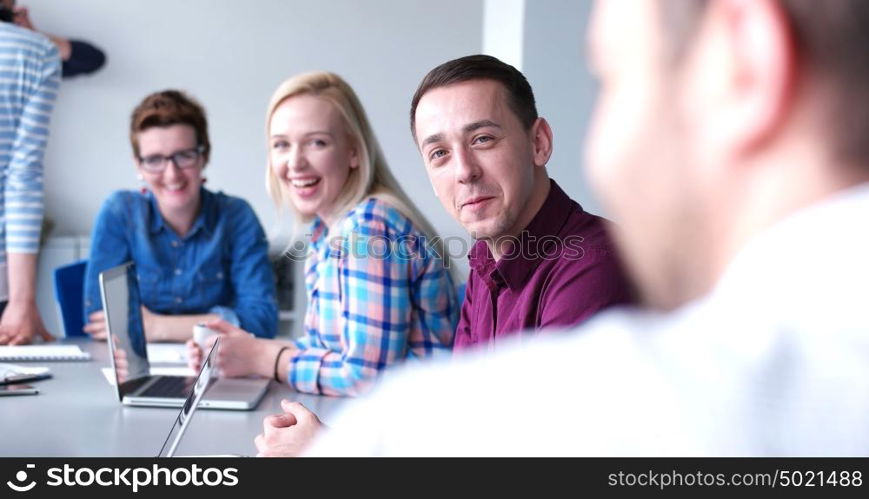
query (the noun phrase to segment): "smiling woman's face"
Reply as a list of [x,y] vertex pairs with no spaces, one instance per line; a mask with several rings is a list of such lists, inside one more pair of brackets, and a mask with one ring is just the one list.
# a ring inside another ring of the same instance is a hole
[[344,188],[352,168],[358,167],[358,157],[340,113],[329,101],[312,95],[302,95],[288,98],[277,107],[271,118],[269,134],[270,164],[296,209],[304,216],[318,216],[328,224],[338,215],[336,203]]
[[197,152],[195,162],[190,166],[181,169],[174,161],[164,160],[162,172],[150,171],[142,166],[140,159],[159,156],[170,157],[179,153],[189,153],[198,147],[196,132],[192,126],[184,124],[178,124],[165,127],[151,127],[137,134],[140,158],[136,158],[139,172],[147,183],[163,213],[179,213],[198,209],[199,197],[199,189],[202,183],[202,171],[205,165],[205,159]]

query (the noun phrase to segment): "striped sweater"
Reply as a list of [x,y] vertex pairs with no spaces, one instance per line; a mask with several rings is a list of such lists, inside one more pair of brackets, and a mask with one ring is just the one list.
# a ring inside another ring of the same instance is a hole
[[45,36],[8,23],[0,23],[0,301],[8,300],[8,285],[6,267],[8,253],[37,253],[43,214],[43,158],[48,136],[50,114],[59,88],[60,62],[57,48]]

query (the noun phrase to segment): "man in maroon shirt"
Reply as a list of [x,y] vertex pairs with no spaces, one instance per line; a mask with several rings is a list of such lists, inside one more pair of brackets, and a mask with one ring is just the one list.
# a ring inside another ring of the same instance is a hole
[[515,68],[491,56],[475,55],[449,61],[433,69],[423,80],[411,101],[411,128],[437,195],[448,212],[467,229],[476,242],[469,255],[471,269],[455,341],[457,351],[480,344],[493,348],[497,339],[520,331],[577,325],[604,308],[627,301],[629,288],[606,230],[606,220],[583,211],[548,175],[545,167],[552,153],[552,131],[546,120],[537,114],[533,92],[525,77]]

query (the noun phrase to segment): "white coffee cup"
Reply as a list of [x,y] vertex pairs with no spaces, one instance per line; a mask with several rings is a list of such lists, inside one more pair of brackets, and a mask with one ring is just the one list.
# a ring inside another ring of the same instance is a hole
[[208,352],[207,340],[213,335],[218,333],[213,330],[209,328],[203,323],[199,323],[193,326],[193,338],[194,342],[198,344],[200,348],[203,352],[203,354],[207,354]]

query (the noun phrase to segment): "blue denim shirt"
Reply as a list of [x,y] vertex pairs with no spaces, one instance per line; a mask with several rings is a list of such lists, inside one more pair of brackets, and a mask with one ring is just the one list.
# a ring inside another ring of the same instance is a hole
[[137,267],[142,303],[153,312],[172,315],[214,313],[260,337],[275,337],[278,321],[274,276],[268,256],[267,238],[253,210],[245,200],[201,188],[201,211],[188,234],[181,238],[165,222],[152,195],[131,191],[119,191],[110,196],[101,208],[93,228],[90,257],[85,278],[85,314],[101,309],[98,278],[100,272],[130,260],[134,261]]

